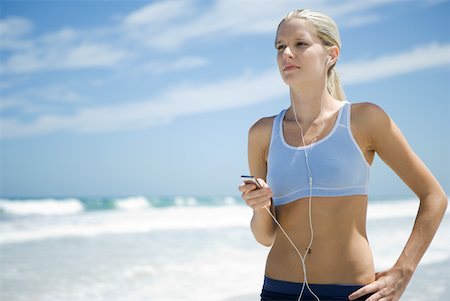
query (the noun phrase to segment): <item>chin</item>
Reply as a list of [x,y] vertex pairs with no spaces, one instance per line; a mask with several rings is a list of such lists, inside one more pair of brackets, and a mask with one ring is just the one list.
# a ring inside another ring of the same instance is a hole
[[282,79],[285,84],[289,86],[296,86],[300,84],[301,86],[302,80],[297,77],[289,76],[282,76]]

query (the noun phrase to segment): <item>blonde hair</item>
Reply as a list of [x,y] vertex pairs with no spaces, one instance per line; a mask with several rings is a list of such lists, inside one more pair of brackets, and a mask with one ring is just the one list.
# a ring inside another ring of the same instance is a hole
[[[324,47],[328,49],[335,45],[340,51],[341,47],[341,42],[338,27],[332,18],[322,13],[313,11],[306,9],[301,9],[297,10],[294,10],[288,13],[280,22],[277,29],[277,34],[278,36],[278,31],[282,23],[293,18],[301,18],[310,21],[316,30],[316,33],[322,42]],[[345,100],[345,94],[335,67],[336,63],[329,67],[327,74],[327,90],[333,97],[339,100]]]

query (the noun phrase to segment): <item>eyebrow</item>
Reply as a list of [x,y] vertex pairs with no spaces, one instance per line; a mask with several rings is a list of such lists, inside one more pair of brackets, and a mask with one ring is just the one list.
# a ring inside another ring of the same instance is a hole
[[[302,36],[303,37],[299,37],[295,38],[296,41],[301,40],[308,39],[306,37]],[[282,41],[281,40],[277,40],[275,43],[275,45],[279,45],[277,44],[282,43]]]

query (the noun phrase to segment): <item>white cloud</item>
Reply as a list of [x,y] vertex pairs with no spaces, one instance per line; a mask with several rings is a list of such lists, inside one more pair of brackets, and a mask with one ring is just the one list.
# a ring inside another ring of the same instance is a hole
[[29,91],[24,92],[23,94],[26,98],[43,100],[44,102],[64,104],[85,102],[86,98],[82,96],[77,92],[71,89],[68,85],[59,84],[57,85],[53,85],[41,88],[37,88]]
[[[108,106],[101,106],[82,109],[73,116],[60,116],[48,115],[39,117],[31,123],[20,123],[15,120],[3,118],[0,122],[1,136],[8,137],[42,134],[62,130],[83,133],[98,133],[143,128],[165,124],[180,116],[210,111],[217,111],[265,101],[284,93],[286,89],[280,81],[278,71],[271,70],[256,76],[252,74],[245,74],[238,78],[199,87],[182,86],[173,88],[167,93],[158,98],[140,102],[127,102],[123,104]],[[260,87],[270,87],[267,89],[260,89]]]
[[165,73],[169,72],[185,70],[189,69],[196,68],[209,64],[209,60],[199,57],[182,57],[173,61],[164,62],[162,61],[155,61],[148,64],[143,67],[141,71],[144,71],[159,75]]
[[86,44],[71,49],[67,51],[65,58],[65,63],[64,65],[70,68],[79,68],[99,66],[112,66],[123,60],[127,57],[127,52],[119,49],[116,49],[108,45],[94,44]]
[[[245,1],[231,0],[219,0],[214,2],[200,14],[193,18],[176,22],[169,23],[162,27],[157,31],[152,31],[153,23],[146,27],[142,27],[137,30],[133,27],[133,36],[135,40],[139,40],[146,47],[176,52],[180,45],[182,45],[192,40],[203,38],[214,35],[226,36],[253,33],[264,33],[273,32],[278,20],[292,5],[292,1],[281,0],[279,1],[266,1],[262,6],[260,1],[250,0]],[[148,35],[150,31],[154,32],[151,39],[144,39]]]
[[76,69],[99,67],[109,67],[114,66],[120,62],[130,57],[126,51],[109,45],[89,43],[65,48],[58,48],[59,45],[55,45],[50,49],[50,44],[35,50],[30,49],[12,55],[6,61],[1,63],[0,66],[3,74],[19,74],[53,70]]
[[356,15],[344,20],[340,23],[341,26],[352,27],[362,26],[379,22],[381,19],[381,17],[377,15],[373,14],[370,14],[366,15]]
[[3,37],[5,38],[0,38],[1,40],[0,46],[0,50],[7,50],[16,51],[25,49],[32,49],[34,44],[33,41],[29,40],[20,40],[15,38],[9,37]]
[[[158,74],[195,68],[209,64],[209,60],[200,56],[164,55],[164,61],[155,60],[145,47],[155,48],[160,50],[167,49],[177,52],[180,46],[193,40],[250,34],[274,34],[276,26],[283,15],[297,6],[298,2],[286,0],[265,2],[262,6],[258,0],[218,0],[200,8],[196,0],[155,2],[131,13],[111,27],[100,27],[83,30],[64,28],[31,39],[26,35],[33,30],[32,22],[22,18],[10,18],[0,22],[0,35],[9,37],[5,46],[15,50],[10,56],[0,62],[2,74],[25,74],[39,71],[90,68],[110,68],[115,73],[130,76],[131,72]],[[121,104],[80,109],[73,116],[43,115],[25,124],[13,119],[3,118],[0,122],[3,137],[41,134],[61,130],[87,133],[106,132],[149,127],[167,123],[180,116],[202,112],[222,110],[269,100],[286,92],[276,70],[267,70],[257,74],[244,74],[240,77],[202,86],[185,86],[171,87],[166,94],[141,101],[126,100]],[[382,78],[450,64],[450,44],[430,44],[397,54],[339,64],[338,68],[346,85],[368,82]],[[343,26],[359,26],[380,21],[379,16],[370,11],[375,7],[393,2],[389,0],[368,0],[364,1],[341,1],[339,5],[329,1],[304,1],[301,5],[329,13]],[[83,98],[71,89],[50,87],[16,94],[16,98],[3,98],[0,111],[15,107],[25,112],[42,114],[51,103],[76,102]],[[108,83],[105,78],[98,78],[96,84]],[[27,99],[41,99],[44,103],[31,102]],[[264,87],[264,93],[254,93]],[[180,101],[179,95],[183,95],[183,102]]]
[[[92,68],[98,68],[113,67],[133,57],[133,53],[128,49],[126,44],[120,44],[121,39],[117,37],[118,33],[117,28],[104,28],[100,27],[82,30],[77,30],[65,27],[39,36],[27,37],[23,37],[20,35],[8,35],[1,43],[0,49],[5,49],[12,50],[11,54],[5,55],[0,62],[0,67],[3,74],[27,74],[41,71]],[[25,19],[21,18],[23,23],[31,23]]]
[[3,39],[7,37],[16,37],[24,35],[31,32],[33,28],[32,22],[27,19],[20,17],[10,17],[3,20],[0,20],[0,39]]
[[28,20],[24,18],[18,17],[10,17],[0,21],[0,50],[10,50],[12,51],[29,48],[33,46],[33,42],[21,38],[29,33],[33,31],[33,24]]
[[37,54],[30,52],[23,52],[12,55],[6,62],[0,62],[0,69],[2,70],[2,74],[15,73],[28,73],[33,72],[37,70],[44,69],[46,68],[44,61],[38,58]]
[[[154,23],[147,23],[138,28],[133,27],[128,36],[137,43],[140,43],[146,47],[176,52],[180,46],[192,40],[216,36],[232,36],[250,34],[275,34],[276,27],[283,16],[293,9],[299,8],[297,2],[288,0],[270,1],[265,1],[263,6],[259,0],[217,0],[201,14],[194,19],[188,19],[177,22],[168,23],[156,30]],[[360,26],[379,21],[379,17],[373,13],[369,14],[366,11],[385,4],[392,4],[392,0],[341,1],[338,5],[330,1],[306,1],[301,2],[302,7],[306,7],[327,13],[335,18],[339,25],[341,20],[344,25],[348,27]],[[146,38],[151,34],[152,39]]]
[[316,10],[322,11],[330,15],[334,18],[341,19],[347,18],[351,18],[354,13],[358,15],[367,11],[372,11],[375,7],[390,4],[397,4],[396,1],[390,0],[371,0],[359,1],[347,0],[345,1],[334,2],[332,1],[321,1],[320,6]]
[[56,31],[48,33],[44,35],[40,38],[40,41],[45,45],[59,45],[57,46],[66,45],[71,45],[68,43],[75,43],[81,38],[80,34],[83,32],[80,32],[71,28],[63,28]]
[[[3,39],[0,48],[14,50],[11,54],[4,57],[0,63],[0,67],[3,74],[26,74],[44,71],[95,68],[119,68],[120,64],[135,60],[141,56],[148,57],[148,50],[144,48],[142,40],[147,40],[154,35],[154,31],[166,26],[165,23],[178,18],[185,18],[194,11],[191,1],[176,1],[164,2],[160,1],[133,12],[122,21],[108,27],[97,27],[88,29],[78,30],[66,27],[35,37],[22,37],[18,34],[8,33],[8,39]],[[13,25],[20,24],[31,24],[31,22],[23,18],[13,18],[2,23],[5,32],[12,32]],[[178,70],[197,67],[205,64],[198,62],[189,66],[175,66]],[[26,32],[22,30],[17,32]]]
[[7,89],[12,87],[14,85],[10,82],[8,82],[6,81],[0,80],[0,90],[3,89]]
[[18,92],[11,95],[2,95],[0,103],[0,112],[10,109],[14,109],[25,115],[36,115],[45,114],[54,111],[59,111],[67,109],[68,105],[72,106],[77,106],[86,105],[88,99],[70,88],[68,84],[58,84],[42,87],[38,87],[31,89]]
[[[47,115],[39,117],[33,122],[25,124],[6,118],[0,121],[1,135],[7,137],[41,134],[62,130],[83,133],[99,133],[144,128],[166,124],[181,116],[213,111],[217,111],[250,105],[270,100],[286,93],[287,88],[281,81],[278,70],[268,70],[257,74],[247,72],[237,78],[202,86],[175,86],[159,97],[139,102],[127,101],[123,103],[109,106],[100,106],[82,109],[72,116],[59,116]],[[425,69],[450,65],[450,44],[433,44],[418,47],[407,52],[366,60],[361,60],[344,64],[340,68],[344,83],[348,85],[361,83]]]
[[[219,0],[208,3],[196,0],[179,0],[175,1],[157,1],[132,12],[111,26],[96,27],[82,30],[63,28],[33,38],[25,36],[34,28],[30,20],[17,17],[8,18],[0,23],[0,32],[7,38],[3,39],[0,48],[13,50],[12,54],[2,59],[0,66],[4,74],[25,74],[53,70],[67,70],[87,68],[117,68],[124,64],[138,62],[140,58],[148,56],[148,47],[152,50],[169,50],[175,53],[179,52],[180,46],[193,40],[249,34],[273,34],[278,23],[284,14],[297,7],[298,3],[290,0],[268,1],[263,4],[258,0]],[[351,20],[346,24],[354,26],[378,21],[377,16],[371,13],[370,18],[361,19],[370,8],[392,2],[387,0],[343,1],[338,5],[330,1],[309,1],[302,1],[302,6],[324,11],[339,20]],[[198,64],[189,68],[204,64]]]
[[434,43],[427,45],[422,45],[404,53],[393,54],[371,59],[358,60],[337,66],[338,71],[341,75],[344,84],[353,84],[372,81],[379,79],[397,75],[404,74],[426,69],[450,65],[450,44],[440,44]]
[[0,112],[4,111],[8,109],[19,107],[22,107],[23,105],[23,101],[20,97],[16,96],[3,96],[1,97],[0,106]]
[[194,1],[188,0],[172,0],[170,1],[157,1],[151,4],[145,6],[133,12],[123,19],[123,25],[126,27],[133,28],[141,26],[165,24],[169,21],[178,19],[182,18],[191,14],[195,11],[195,5]]

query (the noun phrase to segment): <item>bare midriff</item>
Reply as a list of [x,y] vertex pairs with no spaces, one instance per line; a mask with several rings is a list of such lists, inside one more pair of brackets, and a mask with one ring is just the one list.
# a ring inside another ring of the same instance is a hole
[[[353,195],[355,196],[332,197],[311,197],[311,208],[314,237],[310,252],[305,261],[308,284],[347,284],[364,285],[375,281],[375,273],[372,255],[366,233],[366,216],[368,200],[367,195]],[[304,282],[304,276],[301,261],[297,253],[278,226],[275,240],[268,255],[265,272],[266,276],[274,279],[293,282]],[[310,241],[310,230],[308,206],[309,196],[287,204],[276,207],[276,215],[277,219],[298,249],[304,255]]]

